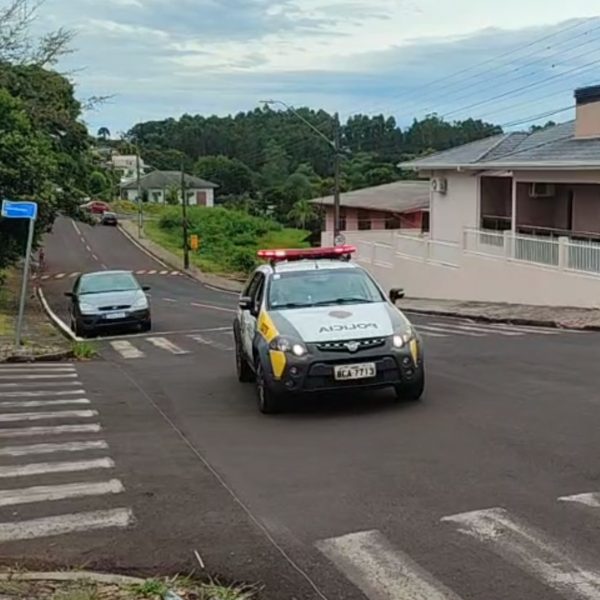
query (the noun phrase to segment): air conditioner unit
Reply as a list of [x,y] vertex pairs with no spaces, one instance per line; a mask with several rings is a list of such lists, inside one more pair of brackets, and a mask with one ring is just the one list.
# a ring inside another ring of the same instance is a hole
[[447,190],[447,179],[441,177],[431,178],[431,191],[435,193],[446,194]]
[[555,184],[534,182],[530,184],[529,191],[529,197],[534,198],[547,198],[555,196]]

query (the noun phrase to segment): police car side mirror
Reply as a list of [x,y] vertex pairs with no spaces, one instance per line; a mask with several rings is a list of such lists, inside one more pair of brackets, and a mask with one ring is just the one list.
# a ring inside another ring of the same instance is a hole
[[250,310],[252,307],[252,298],[248,296],[241,296],[239,300],[239,306],[241,310]]
[[392,303],[396,303],[396,301],[405,297],[405,294],[404,289],[400,288],[392,288],[389,293],[389,297]]

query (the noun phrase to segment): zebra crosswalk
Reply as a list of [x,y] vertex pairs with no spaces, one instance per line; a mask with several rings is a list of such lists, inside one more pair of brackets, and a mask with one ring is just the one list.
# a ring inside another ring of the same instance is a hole
[[[135,336],[125,339],[115,339],[108,342],[111,350],[126,360],[144,359],[151,352],[158,351],[173,355],[187,355],[202,347],[212,349],[229,354],[234,350],[232,328],[228,327],[219,327],[194,333],[162,334],[158,333],[145,336]],[[424,320],[420,317],[414,325],[422,337],[435,339],[456,337],[475,338],[485,338],[491,336],[510,339],[518,339],[528,336],[540,337],[565,335],[581,333],[576,331],[517,325],[487,323],[483,324],[461,319],[435,320]]]
[[[463,535],[479,548],[484,548],[530,577],[535,578],[550,590],[569,600],[600,600],[600,565],[586,554],[533,525],[505,508],[496,507],[445,516],[440,523]],[[349,580],[370,600],[461,600],[460,591],[452,588],[452,583],[435,578],[423,563],[419,564],[378,530],[366,530],[317,541],[316,548]],[[555,500],[570,506],[581,506],[588,510],[600,508],[600,494],[594,492],[560,497]],[[516,583],[511,582],[510,598],[520,597]],[[446,535],[443,528],[439,535]]]
[[[123,528],[133,525],[133,511],[119,499],[125,491],[123,483],[114,476],[115,463],[110,456],[109,445],[103,437],[98,410],[94,409],[79,379],[76,367],[72,364],[49,363],[20,365],[0,365],[0,544],[102,529]],[[85,510],[83,504],[99,498],[102,505],[100,510]],[[80,501],[82,509],[73,511]],[[61,510],[63,500],[69,504]]]

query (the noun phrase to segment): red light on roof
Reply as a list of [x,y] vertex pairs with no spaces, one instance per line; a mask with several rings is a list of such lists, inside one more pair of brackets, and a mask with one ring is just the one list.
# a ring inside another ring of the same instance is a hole
[[347,245],[341,245],[341,246],[304,249],[283,249],[259,250],[257,254],[259,258],[274,261],[286,261],[308,259],[315,259],[338,258],[352,254],[357,251],[355,246]]

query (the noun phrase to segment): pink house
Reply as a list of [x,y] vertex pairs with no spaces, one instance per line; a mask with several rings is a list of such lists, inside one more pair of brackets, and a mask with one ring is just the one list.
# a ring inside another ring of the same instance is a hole
[[[428,182],[418,181],[400,181],[389,184],[352,191],[341,194],[340,201],[340,231],[389,230],[417,230],[423,232],[428,231],[430,190]],[[323,207],[325,216],[324,221],[324,232],[332,232],[334,223],[334,201],[333,196],[315,199],[311,202]]]

